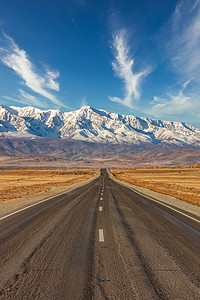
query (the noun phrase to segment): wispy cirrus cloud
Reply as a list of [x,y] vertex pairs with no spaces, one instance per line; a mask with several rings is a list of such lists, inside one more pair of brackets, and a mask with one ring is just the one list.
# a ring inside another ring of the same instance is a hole
[[81,100],[81,104],[80,107],[82,107],[87,106],[88,102],[87,104],[87,97],[85,96],[83,96]]
[[154,100],[150,104],[148,112],[156,117],[163,118],[172,116],[176,118],[187,115],[190,121],[193,122],[193,115],[198,119],[198,115],[200,112],[200,95],[199,91],[200,75],[200,0],[178,0],[174,10],[168,21],[163,28],[159,37],[159,41],[162,41],[162,52],[165,56],[166,62],[169,62],[171,68],[167,68],[176,74],[177,81],[172,87],[168,87],[168,91],[173,88],[173,92],[168,92],[163,96],[154,96]]
[[38,100],[36,97],[26,92],[22,89],[19,89],[18,93],[15,97],[3,96],[4,99],[13,101],[14,102],[23,104],[31,106],[39,107],[44,108],[48,108],[48,104],[46,102]]
[[116,76],[123,80],[124,84],[124,99],[118,98],[120,97],[116,97],[108,96],[111,101],[120,103],[128,107],[133,108],[134,106],[134,100],[140,99],[140,89],[141,83],[143,78],[148,75],[152,71],[149,67],[139,72],[134,72],[133,69],[135,60],[131,57],[127,39],[127,34],[126,30],[119,30],[113,37],[113,42],[112,46],[115,58],[116,59],[112,62],[112,66]]
[[[63,103],[57,99],[57,97],[48,90],[59,91],[59,84],[56,80],[59,76],[59,71],[52,71],[45,65],[45,73],[41,74],[37,71],[35,67],[29,58],[25,50],[19,48],[19,46],[15,43],[14,39],[4,33],[3,35],[4,39],[4,46],[0,48],[0,59],[6,66],[10,68],[23,80],[23,84],[29,88],[34,92],[44,97],[49,100],[56,105],[66,107]],[[37,98],[27,93],[30,96],[26,99],[35,99]]]
[[193,97],[189,96],[185,96],[181,90],[178,94],[170,94],[166,95],[169,97],[165,98],[161,98],[156,96],[154,96],[154,100],[151,102],[152,106],[151,113],[156,116],[159,117],[172,116],[179,115],[190,112],[192,110],[196,109],[198,106],[198,102],[194,101]]
[[189,85],[190,81],[188,81],[184,83],[182,87],[178,92],[173,94],[170,93],[169,92],[165,98],[154,96],[153,102],[152,100],[151,105],[151,112],[149,109],[149,113],[150,112],[157,117],[173,116],[193,112],[198,113],[196,112],[200,112],[200,108],[199,97],[198,95],[191,92],[191,93],[186,95],[184,91],[187,87]]
[[173,14],[169,23],[167,26],[167,30],[169,30],[170,34],[170,38],[166,43],[169,56],[175,71],[179,73],[184,79],[188,78],[200,82],[200,18],[200,0],[181,0],[178,1]]

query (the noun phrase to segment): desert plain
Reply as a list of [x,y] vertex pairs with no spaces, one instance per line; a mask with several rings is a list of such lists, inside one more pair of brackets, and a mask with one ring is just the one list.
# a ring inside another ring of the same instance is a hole
[[14,198],[18,198],[31,195],[42,192],[46,192],[53,188],[64,187],[70,186],[90,179],[96,175],[97,171],[93,169],[69,169],[65,170],[55,169],[54,170],[48,169],[5,169],[0,171],[0,183],[1,181],[0,190],[0,201],[4,201],[9,200]]
[[147,188],[160,193],[172,196],[187,202],[193,204],[200,206],[200,164],[196,167],[191,166],[182,168],[178,166],[174,167],[147,168],[125,168],[119,169],[115,168],[111,169],[112,174],[118,179],[125,182],[141,187]]

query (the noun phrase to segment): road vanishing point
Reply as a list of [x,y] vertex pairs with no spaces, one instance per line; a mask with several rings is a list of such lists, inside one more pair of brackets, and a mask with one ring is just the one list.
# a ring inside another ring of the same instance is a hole
[[200,218],[178,209],[170,205],[166,205],[142,195],[110,178],[107,170],[101,170],[100,176],[89,183],[13,213],[0,219],[0,299],[28,300],[43,299],[47,300],[78,299],[137,299],[144,300],[157,299],[190,300],[200,299]]

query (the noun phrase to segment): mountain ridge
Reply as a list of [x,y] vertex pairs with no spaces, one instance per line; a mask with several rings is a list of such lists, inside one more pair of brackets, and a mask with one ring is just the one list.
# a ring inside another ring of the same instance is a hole
[[76,111],[66,112],[62,112],[58,110],[41,110],[30,106],[21,108],[13,106],[4,106],[0,105],[0,138],[24,138],[31,139],[40,137],[45,138],[68,139],[86,141],[96,143],[123,144],[138,145],[144,144],[147,145],[174,146],[182,147],[189,146],[200,147],[200,130],[194,126],[181,122],[175,122],[149,119],[145,117],[136,117],[132,115],[122,115],[115,113],[111,113],[101,109],[92,108],[91,106],[85,106]]

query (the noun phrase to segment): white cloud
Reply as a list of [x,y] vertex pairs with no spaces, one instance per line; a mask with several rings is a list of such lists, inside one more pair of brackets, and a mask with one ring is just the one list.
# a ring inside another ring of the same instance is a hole
[[[164,44],[163,53],[167,54],[173,70],[178,78],[178,83],[176,83],[167,90],[171,90],[173,87],[173,92],[168,93],[163,97],[157,97],[156,95],[150,105],[148,112],[155,116],[157,118],[164,118],[173,116],[174,119],[187,118],[192,123],[196,117],[198,120],[198,115],[200,112],[200,96],[199,92],[200,74],[200,0],[178,0],[174,11],[168,22],[162,30],[159,39]],[[180,88],[180,83],[183,86]]]
[[188,79],[192,78],[200,83],[200,18],[200,0],[180,0],[177,4],[169,25],[170,25],[171,36],[170,41],[167,42],[167,49],[170,56],[171,61],[176,71],[183,76]]
[[47,106],[47,103],[45,106],[45,103],[40,101],[34,96],[28,93],[21,89],[19,89],[20,97],[20,99],[28,104],[28,105],[41,107]]
[[43,101],[39,101],[35,96],[31,95],[23,90],[21,89],[19,89],[19,95],[15,96],[17,97],[11,97],[5,96],[2,98],[9,100],[19,103],[24,104],[30,106],[42,107],[42,108],[46,107],[47,109],[48,105]]
[[60,90],[59,85],[59,83],[55,81],[60,75],[58,71],[54,72],[56,71],[50,71],[47,66],[46,68],[47,70],[45,77],[45,87],[53,90],[58,91]]
[[112,66],[116,76],[123,80],[124,84],[124,88],[125,94],[123,99],[116,97],[108,97],[111,101],[120,103],[133,109],[133,104],[134,100],[140,99],[140,87],[142,79],[150,73],[150,68],[147,68],[139,72],[133,72],[134,60],[129,53],[129,49],[127,41],[127,33],[125,30],[121,30],[114,35],[113,40],[113,47],[115,59],[112,63]]
[[154,95],[154,99],[151,103],[152,107],[151,108],[148,112],[151,113],[157,117],[161,117],[170,116],[180,115],[186,113],[193,113],[200,112],[200,105],[198,97],[195,95],[184,95],[183,90],[185,89],[181,89],[177,94],[170,94],[168,93],[166,98],[162,98],[155,96]]
[[80,107],[88,106],[87,105],[87,98],[88,97],[84,96],[81,101],[81,106]]
[[46,66],[46,72],[42,75],[37,72],[33,64],[30,60],[25,50],[20,49],[13,39],[4,33],[6,46],[0,48],[0,59],[4,64],[10,68],[15,71],[18,76],[23,79],[23,83],[34,92],[39,94],[48,99],[53,103],[59,106],[66,106],[61,102],[59,101],[55,95],[51,93],[48,89],[56,91],[59,91],[59,84],[55,81],[59,76],[59,72],[50,71]]

